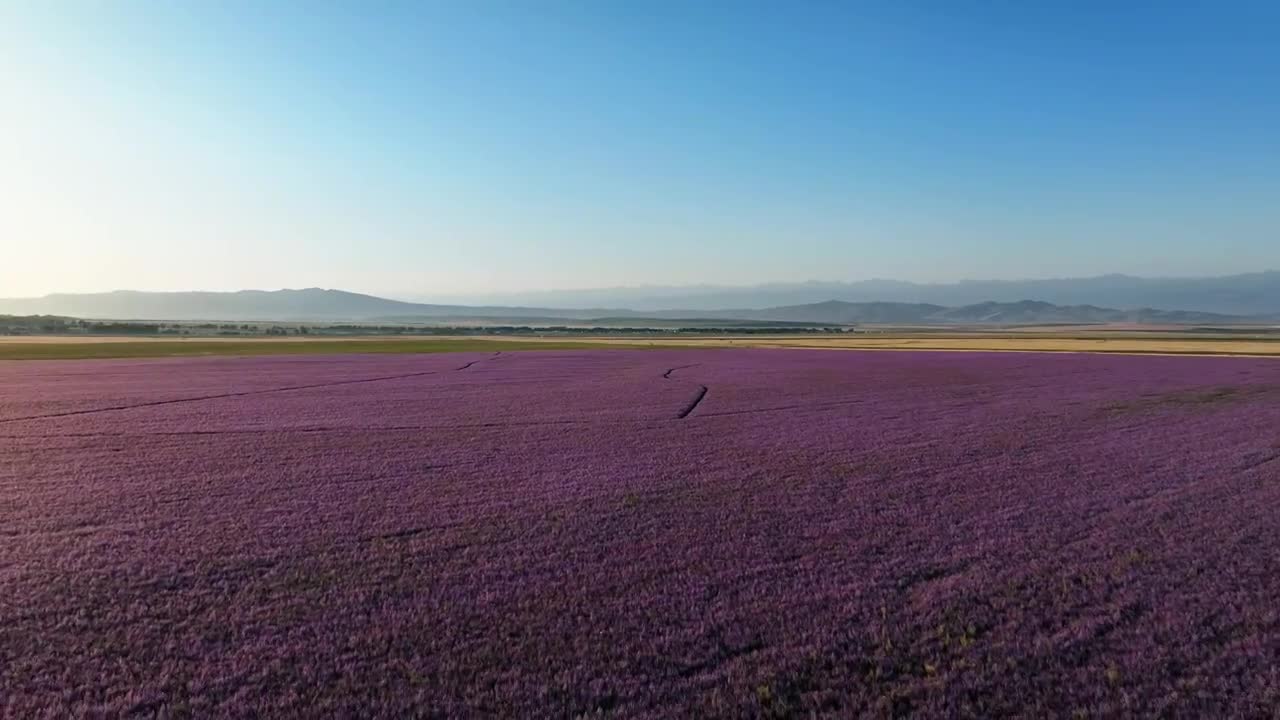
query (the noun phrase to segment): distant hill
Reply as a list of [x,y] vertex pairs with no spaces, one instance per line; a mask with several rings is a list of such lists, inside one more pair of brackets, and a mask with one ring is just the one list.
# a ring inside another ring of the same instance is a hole
[[726,311],[730,317],[746,319],[803,321],[847,324],[858,323],[916,323],[947,310],[944,306],[929,304],[881,302],[854,303],[832,300],[818,303],[753,310]]
[[848,324],[863,323],[926,324],[1003,324],[1127,322],[1157,324],[1233,323],[1256,322],[1259,318],[1200,312],[1155,310],[1151,309],[1121,310],[1090,305],[1062,306],[1040,301],[1023,300],[1016,302],[985,302],[958,307],[946,307],[932,304],[879,302],[857,303],[837,301],[745,311],[727,311],[725,315],[736,318],[768,320],[805,320],[811,322]]
[[1089,323],[1118,322],[1198,324],[1255,322],[1280,315],[1250,316],[1186,310],[1135,309],[1123,310],[1089,304],[1060,305],[1041,300],[986,301],[958,306],[931,303],[826,301],[776,307],[714,310],[680,309],[643,312],[629,309],[561,309],[541,307],[441,305],[405,302],[338,290],[312,288],[296,290],[220,292],[149,292],[121,291],[92,294],[59,294],[31,299],[0,300],[0,313],[19,315],[58,315],[97,319],[168,321],[194,320],[215,321],[363,321],[404,323],[545,325],[566,322],[618,327],[660,321],[662,326],[683,323],[708,327],[731,320],[742,326],[750,324],[972,324]]
[[88,294],[52,294],[40,298],[0,299],[0,312],[18,315],[55,314],[89,318],[143,320],[276,320],[282,321],[363,320],[389,316],[415,318],[499,316],[518,317],[535,316],[577,318],[613,314],[620,311],[602,309],[568,310],[510,307],[475,307],[404,302],[363,294],[331,289],[309,288],[271,291],[247,290],[232,292],[154,292],[122,291]]
[[1027,298],[1063,306],[1095,305],[1108,308],[1155,308],[1165,310],[1190,310],[1243,316],[1280,314],[1280,271],[1266,271],[1217,277],[1147,278],[1116,274],[1092,277],[1030,280],[983,280],[932,284],[885,280],[785,283],[735,287],[715,286],[676,286],[533,292],[455,298],[459,303],[491,303],[575,308],[584,307],[625,307],[644,312],[673,308],[705,312],[725,308],[759,308],[814,304],[831,300],[858,303],[884,302],[932,304],[954,308],[986,302],[1016,303]]
[[941,311],[929,319],[948,322],[983,323],[1006,323],[1010,324],[1055,322],[1074,323],[1123,322],[1154,324],[1231,323],[1250,321],[1254,318],[1206,312],[1158,310],[1149,308],[1142,308],[1134,310],[1120,310],[1090,305],[1061,306],[1039,301],[1021,301],[1012,303],[985,302]]

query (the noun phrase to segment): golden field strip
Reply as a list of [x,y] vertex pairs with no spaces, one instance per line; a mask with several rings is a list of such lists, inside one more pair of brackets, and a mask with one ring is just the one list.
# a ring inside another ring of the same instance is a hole
[[[1040,352],[1186,355],[1280,356],[1280,340],[1215,339],[1123,338],[1028,338],[1012,336],[990,337],[864,337],[826,336],[794,337],[746,337],[725,338],[673,338],[653,339],[651,345],[669,347],[760,347],[817,349],[949,351]],[[635,339],[613,338],[594,338],[582,342],[604,345],[635,343]],[[539,338],[528,338],[527,342],[539,343]]]
[[1104,333],[1079,336],[1048,332],[1032,334],[1012,331],[1002,333],[910,334],[770,336],[755,335],[704,337],[586,337],[440,336],[269,338],[206,338],[172,339],[128,337],[26,336],[0,337],[0,360],[302,354],[371,353],[412,353],[469,351],[583,349],[595,347],[653,348],[658,347],[751,347],[882,350],[1054,352],[1195,355],[1280,356],[1280,338],[1200,336],[1163,333],[1106,337]]

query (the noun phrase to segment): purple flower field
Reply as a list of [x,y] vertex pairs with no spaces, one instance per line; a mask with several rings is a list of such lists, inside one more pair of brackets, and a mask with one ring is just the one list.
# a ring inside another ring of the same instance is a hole
[[599,351],[480,354],[10,362],[0,365],[0,717],[257,717],[994,717],[1273,717],[1280,704],[1280,360],[1137,356],[748,350]]

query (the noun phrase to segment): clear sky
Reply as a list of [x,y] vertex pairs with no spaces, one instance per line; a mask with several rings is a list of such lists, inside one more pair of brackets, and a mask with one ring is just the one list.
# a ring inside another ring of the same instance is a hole
[[0,297],[122,288],[165,290],[320,286],[405,295],[625,285],[893,278],[932,281],[1100,274],[1205,275],[1280,267],[1280,3],[960,2],[823,3],[536,1],[383,3],[201,1],[144,3],[0,0]]

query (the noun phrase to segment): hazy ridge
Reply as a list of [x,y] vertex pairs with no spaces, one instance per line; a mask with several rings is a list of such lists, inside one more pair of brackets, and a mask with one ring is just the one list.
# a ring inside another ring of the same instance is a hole
[[878,279],[850,282],[773,283],[749,286],[683,286],[593,289],[459,296],[448,301],[466,304],[529,305],[564,308],[625,307],[639,312],[672,309],[707,311],[728,308],[764,308],[819,303],[832,300],[862,303],[925,303],[956,308],[986,302],[1019,302],[1028,299],[1066,306],[1085,305],[1125,309],[1152,308],[1248,316],[1280,313],[1280,270],[1224,276],[1151,278],[1114,274],[1081,278],[1018,280],[970,280],[951,283],[920,283]]
[[[470,305],[415,303],[332,289],[247,290],[232,292],[155,292],[121,291],[87,294],[53,294],[38,298],[0,299],[0,313],[19,315],[56,315],[119,320],[226,320],[438,322],[456,320],[499,320],[521,324],[608,319],[612,325],[629,319],[771,321],[841,324],[862,323],[991,323],[995,324],[1127,322],[1150,323],[1241,323],[1280,319],[1280,273],[1267,272],[1221,278],[1156,280],[1111,276],[1075,281],[1068,280],[921,285],[888,281],[840,284],[825,283],[708,290],[697,303],[675,304],[690,298],[672,298],[666,307],[645,308],[654,298],[628,306],[560,307],[512,305]],[[746,303],[705,307],[711,300],[744,298],[805,297],[817,294],[821,300],[786,304]],[[1131,297],[1135,302],[1115,305],[1073,300],[1091,294],[1106,297]],[[873,291],[880,296],[873,300],[848,299]],[[974,303],[957,301],[984,292]],[[923,301],[920,297],[941,297],[948,302]],[[1226,306],[1239,309],[1229,312],[1207,309]],[[1162,308],[1159,299],[1180,297],[1185,301],[1169,300]],[[1033,301],[1019,293],[1040,293]]]

